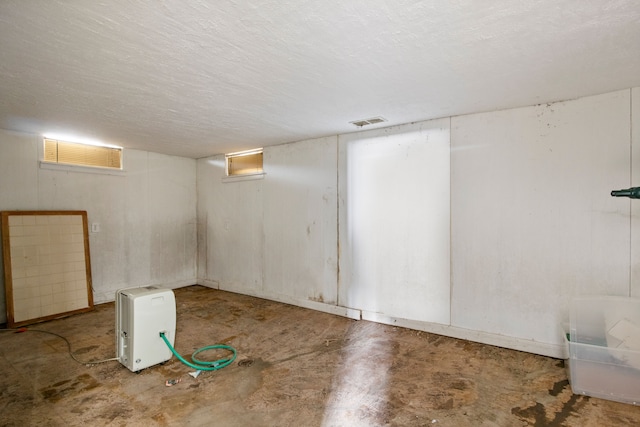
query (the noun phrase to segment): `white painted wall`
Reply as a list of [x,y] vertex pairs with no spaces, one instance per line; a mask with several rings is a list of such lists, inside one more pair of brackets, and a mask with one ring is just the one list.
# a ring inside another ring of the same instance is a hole
[[[630,217],[631,225],[631,248],[630,253],[631,275],[631,296],[636,297],[640,297],[640,200],[632,200],[628,202],[631,207],[631,213]],[[632,140],[631,163],[631,175],[630,186],[640,186],[640,86],[631,90],[631,136]],[[620,203],[621,207],[625,205]]]
[[224,181],[224,156],[216,156],[198,160],[198,199],[200,268],[199,273],[201,283],[218,288],[335,312],[337,297],[338,254],[337,239],[337,137],[330,137],[264,148],[264,178],[255,180]]
[[629,255],[630,235],[628,199],[615,199],[610,196],[611,190],[628,186],[630,182],[630,90],[564,102],[452,118],[452,326],[550,345],[547,351],[554,354],[561,339],[557,327],[567,315],[570,296],[584,294],[629,295]]
[[[332,312],[558,357],[564,356],[559,326],[567,317],[570,297],[581,294],[640,295],[638,282],[640,243],[640,202],[609,197],[611,190],[637,184],[640,166],[640,88],[552,104],[456,117],[338,136],[337,150],[332,139],[302,142],[265,149],[265,179],[223,185],[224,159],[220,156],[198,161],[200,274],[203,284],[288,302]],[[332,268],[320,268],[320,264],[334,265],[332,220],[339,231],[339,276],[332,300]],[[313,223],[321,224],[325,238],[308,239]],[[324,199],[337,193],[338,215]],[[308,304],[322,293],[324,304]],[[332,182],[337,172],[337,188]]]
[[[125,173],[116,175],[77,172],[70,170],[53,170],[39,168],[38,149],[41,139],[38,135],[22,134],[0,130],[0,210],[87,210],[89,223],[100,222],[101,232],[90,234],[90,244],[94,301],[98,303],[113,300],[116,290],[125,287],[156,285],[174,287],[192,284],[196,281],[196,160],[125,149],[124,157]],[[2,272],[2,301],[4,305],[4,277]],[[5,310],[2,306],[2,319],[5,319]]]
[[340,136],[340,245],[341,249],[340,270],[340,304],[363,310],[363,318],[375,320],[380,315],[430,322],[449,324],[450,320],[449,195],[449,118],[363,132]]
[[263,249],[264,263],[264,285],[268,292],[331,304],[337,304],[338,255],[337,248],[337,137],[330,137],[294,144],[289,144],[268,148],[265,152],[264,159],[266,172],[263,189],[264,211],[263,223],[264,243]]
[[228,288],[240,293],[255,294],[263,289],[263,260],[262,256],[263,238],[262,226],[263,206],[262,192],[263,180],[253,180],[223,183],[225,172],[225,159],[223,155],[197,160],[198,225],[199,259],[198,271],[199,283],[217,288]]

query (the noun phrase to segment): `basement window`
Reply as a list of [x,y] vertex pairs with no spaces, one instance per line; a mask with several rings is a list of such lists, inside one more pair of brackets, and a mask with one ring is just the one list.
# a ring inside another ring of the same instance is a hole
[[100,168],[122,170],[122,148],[118,147],[94,145],[64,141],[48,138],[44,138],[44,143],[43,162],[53,164],[81,166],[95,168]]
[[251,177],[256,179],[260,178],[264,175],[263,166],[263,148],[251,150],[233,153],[225,154],[226,174],[227,179],[234,178]]

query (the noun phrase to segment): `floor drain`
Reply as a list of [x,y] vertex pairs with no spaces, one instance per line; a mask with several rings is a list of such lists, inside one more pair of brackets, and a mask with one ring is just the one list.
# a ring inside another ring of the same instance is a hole
[[238,366],[245,367],[249,367],[253,365],[254,361],[251,359],[245,359],[238,362]]

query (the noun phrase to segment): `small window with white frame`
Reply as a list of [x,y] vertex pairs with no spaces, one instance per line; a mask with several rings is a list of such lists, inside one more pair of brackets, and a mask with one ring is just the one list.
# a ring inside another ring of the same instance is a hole
[[113,146],[103,145],[97,145],[65,141],[46,137],[44,137],[44,141],[43,162],[52,164],[69,165],[109,169],[122,170],[123,163],[122,148]]
[[237,177],[261,175],[264,173],[263,168],[263,148],[249,150],[240,152],[225,154],[226,172],[226,177]]

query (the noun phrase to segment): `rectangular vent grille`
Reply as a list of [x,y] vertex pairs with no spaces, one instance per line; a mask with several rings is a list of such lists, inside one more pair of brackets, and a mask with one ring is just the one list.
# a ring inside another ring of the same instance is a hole
[[349,122],[351,123],[358,127],[362,127],[364,126],[386,122],[387,120],[382,117],[375,117],[373,118],[372,118],[360,120]]

